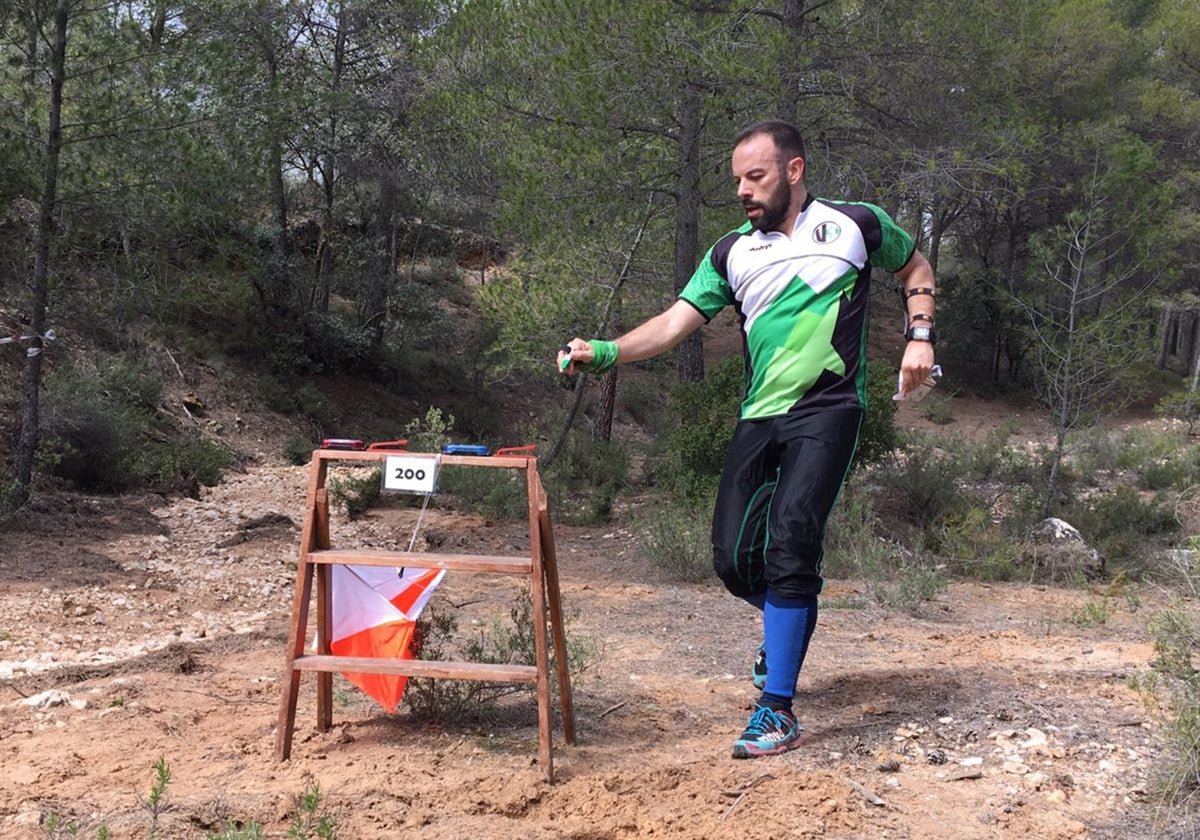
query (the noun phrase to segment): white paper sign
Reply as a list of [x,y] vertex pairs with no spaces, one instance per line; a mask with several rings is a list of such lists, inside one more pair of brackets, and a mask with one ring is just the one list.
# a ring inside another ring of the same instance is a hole
[[383,472],[383,491],[423,494],[432,493],[435,486],[437,467],[437,462],[434,458],[397,455],[388,455],[385,460]]

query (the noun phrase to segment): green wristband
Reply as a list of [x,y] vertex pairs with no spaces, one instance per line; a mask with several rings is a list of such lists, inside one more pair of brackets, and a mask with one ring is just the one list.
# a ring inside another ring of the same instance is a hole
[[596,375],[603,374],[617,364],[618,348],[616,342],[594,339],[589,341],[594,357],[591,363],[577,365],[582,371]]

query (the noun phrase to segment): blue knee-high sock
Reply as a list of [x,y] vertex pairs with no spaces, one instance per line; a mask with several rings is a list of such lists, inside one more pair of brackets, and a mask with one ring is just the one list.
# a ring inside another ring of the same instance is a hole
[[789,598],[768,591],[763,613],[764,635],[766,650],[767,678],[760,702],[778,708],[791,708],[797,682],[817,620],[818,609],[816,596]]

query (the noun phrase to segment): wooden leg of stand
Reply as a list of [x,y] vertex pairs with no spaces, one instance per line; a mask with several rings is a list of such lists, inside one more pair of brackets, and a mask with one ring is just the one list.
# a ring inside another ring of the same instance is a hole
[[[331,633],[332,629],[331,606],[332,566],[320,565],[316,570],[316,586],[318,655],[331,655]],[[333,674],[328,672],[317,672],[317,730],[323,732],[332,729],[332,684]],[[328,496],[326,490],[318,491],[316,502],[317,525],[315,533],[317,549],[328,549],[330,545]]]
[[548,505],[543,505],[539,511],[540,531],[550,615],[550,624],[553,641],[563,723],[564,739],[567,744],[575,744],[574,719],[567,650],[559,584],[556,553]]
[[530,527],[530,548],[533,562],[531,589],[535,638],[539,732],[539,758],[547,781],[553,782],[551,703],[551,696],[549,680],[549,658],[546,634],[547,618],[544,578],[544,564],[538,515],[538,492],[541,486],[531,463],[528,472],[529,523]]
[[282,761],[290,758],[301,674],[294,666],[295,660],[303,655],[313,583],[314,565],[308,561],[308,553],[313,549],[316,524],[316,499],[318,491],[323,489],[327,471],[326,461],[315,459],[311,466],[304,525],[302,529],[288,644],[282,683],[281,700],[276,733],[276,759]]

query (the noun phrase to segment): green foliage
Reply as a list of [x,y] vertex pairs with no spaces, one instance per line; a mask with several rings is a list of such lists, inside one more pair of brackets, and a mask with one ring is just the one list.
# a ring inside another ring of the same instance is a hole
[[1156,496],[1146,499],[1133,487],[1122,485],[1110,492],[1094,496],[1066,511],[1063,516],[1080,530],[1095,547],[1111,561],[1132,562],[1138,560],[1150,541],[1161,540],[1178,531],[1180,526],[1172,509],[1162,497]]
[[544,477],[547,487],[553,491],[556,520],[568,524],[585,525],[608,521],[619,493],[626,487],[630,459],[626,448],[616,441],[603,441],[581,432],[572,431],[560,452],[559,456]]
[[408,450],[415,452],[439,453],[448,444],[452,442],[452,434],[455,424],[455,418],[436,407],[430,407],[423,418],[414,418],[405,427],[403,437],[409,441]]
[[710,369],[705,381],[678,383],[671,394],[671,413],[680,423],[668,436],[666,473],[670,484],[686,496],[704,495],[712,491],[721,473],[745,388],[743,363],[740,356],[729,356]]
[[1071,607],[1068,621],[1077,627],[1084,628],[1105,625],[1113,613],[1113,608],[1109,599],[1105,599],[1088,601],[1081,605]]
[[490,520],[526,518],[528,511],[528,492],[524,473],[510,470],[454,466],[445,466],[438,471],[438,490],[453,497],[456,507],[482,515]]
[[257,380],[259,395],[267,408],[285,415],[299,415],[307,418],[322,426],[332,425],[337,416],[337,409],[328,398],[316,385],[297,376],[282,378],[269,372],[258,376]]
[[284,441],[282,448],[282,453],[288,463],[298,466],[309,463],[316,445],[313,441],[306,437],[295,435],[289,435]]
[[920,405],[920,414],[927,420],[939,425],[946,425],[953,422],[953,412],[952,397],[941,394],[930,394],[924,398]]
[[76,820],[70,819],[56,812],[42,814],[39,824],[40,829],[47,840],[58,840],[78,836],[80,825]]
[[1182,389],[1163,397],[1155,408],[1158,415],[1179,420],[1186,424],[1186,432],[1190,437],[1200,433],[1196,427],[1200,422],[1200,390]]
[[635,423],[652,431],[657,431],[665,416],[665,407],[663,403],[661,390],[657,387],[627,376],[622,376],[617,396],[617,403]]
[[[217,443],[194,436],[178,436],[173,428],[164,425],[157,410],[162,384],[157,372],[144,364],[119,358],[99,364],[95,369],[64,368],[47,377],[39,461],[42,468],[89,490],[122,490],[144,485],[163,491],[195,492],[197,485],[211,486],[219,482],[231,459],[228,451]],[[169,431],[177,436],[164,441]]]
[[870,600],[881,605],[913,612],[919,611],[923,603],[934,598],[946,584],[942,570],[930,560],[903,555],[893,543],[881,539],[877,533],[877,515],[869,493],[863,486],[860,477],[851,480],[844,489],[827,525],[823,573],[830,578],[853,578],[865,584]]
[[159,820],[161,816],[168,808],[167,800],[168,790],[172,777],[170,768],[164,757],[160,756],[154,764],[154,777],[149,791],[142,801],[142,806],[148,815],[150,822],[147,832],[147,840],[157,840],[160,836]]
[[894,420],[897,404],[892,398],[895,380],[894,376],[873,374],[867,377],[867,410],[860,433],[855,458],[855,465],[876,463],[894,451],[900,443]]
[[324,808],[323,795],[318,783],[313,782],[303,793],[286,836],[295,840],[337,840],[336,819]]
[[231,825],[219,834],[206,834],[206,840],[265,840],[266,835],[262,826],[251,819],[240,825]]
[[[545,255],[530,263],[518,262],[477,291],[478,301],[494,329],[496,338],[491,351],[491,362],[498,370],[553,374],[554,350],[573,335],[583,334],[589,338],[602,325],[596,324],[596,314],[602,310],[603,292],[595,283],[581,282],[574,267],[556,255]],[[575,255],[564,255],[568,260]]]
[[903,452],[897,455],[891,468],[879,471],[878,479],[881,485],[887,488],[909,518],[920,530],[927,530],[939,522],[945,515],[963,504],[965,500],[959,486],[963,471],[957,452],[942,447],[942,440],[929,435],[914,433],[907,438]]
[[688,582],[713,579],[713,550],[711,538],[711,499],[686,499],[656,504],[646,524],[640,528],[643,552],[651,565],[661,570],[669,579]]
[[382,476],[380,468],[374,468],[360,473],[334,476],[329,479],[328,486],[329,497],[334,503],[343,505],[349,519],[355,519],[376,505],[381,495]]
[[[532,597],[527,589],[522,589],[509,611],[507,623],[496,618],[488,627],[481,627],[464,640],[459,637],[457,619],[436,600],[425,608],[417,624],[412,644],[413,649],[421,659],[435,661],[455,660],[494,664],[533,664],[536,659]],[[415,718],[437,720],[475,719],[495,712],[498,701],[510,695],[531,693],[534,689],[532,685],[464,680],[410,678],[405,692],[404,703]],[[583,672],[597,655],[595,644],[584,635],[567,633],[567,665],[570,672],[576,674]],[[555,653],[551,644],[549,652],[551,667],[555,667]],[[564,619],[568,627],[575,616],[566,615]]]
[[936,536],[939,553],[946,559],[949,572],[965,578],[993,581],[1008,581],[1017,578],[1019,549],[1015,542],[1008,537],[984,508],[973,506],[947,516]]

